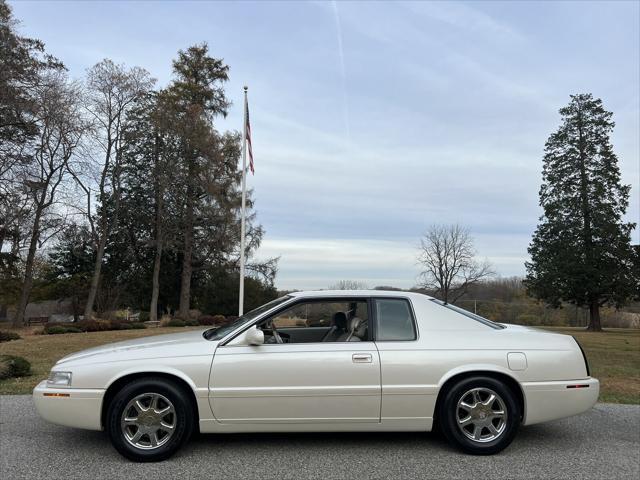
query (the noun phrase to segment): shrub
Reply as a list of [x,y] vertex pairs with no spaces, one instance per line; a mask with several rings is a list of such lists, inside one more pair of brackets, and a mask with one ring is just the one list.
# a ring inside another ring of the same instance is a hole
[[185,323],[186,326],[199,326],[199,324],[198,320],[197,320],[189,319],[191,320],[186,320]]
[[102,320],[85,320],[74,323],[73,326],[85,332],[92,332],[105,331],[112,330],[111,322]]
[[115,330],[124,330],[133,329],[132,324],[133,323],[127,322],[112,322],[112,329]]
[[138,320],[141,322],[149,321],[149,312],[145,311],[140,311]]
[[17,340],[21,339],[20,335],[14,332],[6,331],[0,331],[0,342],[7,342],[13,340]]
[[82,329],[75,326],[70,326],[58,324],[48,324],[44,329],[44,333],[49,334],[54,334],[77,333],[82,333],[83,331]]
[[7,355],[2,355],[0,358],[0,379],[26,376],[31,374],[31,364],[25,359],[23,357]]
[[207,315],[203,315],[198,318],[198,324],[200,325],[207,326],[211,326],[216,325],[216,316]]
[[167,322],[167,326],[172,327],[183,327],[187,324],[182,320],[178,319],[172,319]]
[[132,329],[145,329],[146,327],[146,325],[140,322],[134,322],[130,324],[130,325]]

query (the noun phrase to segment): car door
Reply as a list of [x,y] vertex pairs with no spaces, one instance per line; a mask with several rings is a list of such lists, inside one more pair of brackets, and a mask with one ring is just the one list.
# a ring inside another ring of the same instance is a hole
[[394,297],[376,297],[371,300],[374,336],[381,360],[381,376],[382,396],[381,423],[393,422],[400,426],[412,425],[414,427],[421,426],[426,430],[431,428],[433,412],[438,388],[428,382],[430,368],[427,351],[420,347],[415,315],[410,299],[396,296]]
[[[341,424],[355,422],[379,422],[381,401],[380,362],[377,348],[368,335],[359,341],[306,341],[314,335],[292,335],[291,338],[298,338],[302,343],[265,344],[254,346],[229,344],[218,347],[213,360],[210,381],[210,402],[215,418],[222,423],[310,423]],[[346,300],[341,298],[339,302],[324,301],[324,306],[317,300],[307,302],[302,301],[295,306],[313,303],[312,307],[323,311]],[[297,327],[327,330],[324,326],[310,325],[307,319],[297,321],[304,324]],[[288,325],[287,329],[294,329],[295,325]],[[278,313],[270,319],[275,321]],[[285,326],[279,325],[284,332]]]

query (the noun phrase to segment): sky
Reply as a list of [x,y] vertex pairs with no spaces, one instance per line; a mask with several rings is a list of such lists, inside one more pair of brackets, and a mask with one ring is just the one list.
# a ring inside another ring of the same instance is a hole
[[[570,94],[589,92],[602,100],[616,122],[612,140],[625,183],[633,185],[626,220],[640,223],[640,2],[372,2],[44,2],[10,1],[23,34],[42,39],[50,52],[66,63],[72,77],[81,77],[87,68],[104,58],[147,68],[163,87],[171,80],[171,62],[178,50],[206,40],[213,55],[224,59],[231,69],[226,93],[234,103],[227,118],[216,121],[219,131],[242,129],[242,86],[248,86],[256,174],[247,180],[255,195],[257,217],[267,231],[258,258],[281,256],[277,285],[281,289],[325,288],[340,280],[356,280],[373,286],[411,287],[418,282],[420,269],[416,259],[421,235],[431,224],[460,224],[469,228],[480,258],[490,260],[499,276],[524,275],[530,239],[542,211],[538,204],[544,142],[560,123],[558,109],[568,103]],[[632,242],[640,244],[640,229],[635,229]]]

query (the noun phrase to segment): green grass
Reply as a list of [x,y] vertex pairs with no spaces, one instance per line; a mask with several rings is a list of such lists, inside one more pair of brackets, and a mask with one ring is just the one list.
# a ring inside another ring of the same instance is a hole
[[[592,375],[601,381],[600,402],[640,404],[640,330],[624,329],[609,329],[599,333],[587,332],[578,328],[551,328],[547,330],[574,335],[585,350],[591,369]],[[32,376],[0,381],[0,394],[29,394],[35,385],[47,377],[52,366],[59,358],[76,351],[112,342],[165,333],[173,333],[186,330],[186,328],[155,328],[143,330],[130,330],[53,335],[35,335],[27,329],[19,331],[23,339],[0,343],[0,354],[18,355],[24,357],[32,363]]]

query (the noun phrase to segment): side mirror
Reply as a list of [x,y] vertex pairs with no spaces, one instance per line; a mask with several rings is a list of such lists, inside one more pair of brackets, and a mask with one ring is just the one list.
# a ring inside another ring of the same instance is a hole
[[255,346],[264,344],[264,332],[253,325],[245,334],[245,342],[249,345]]

